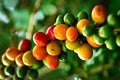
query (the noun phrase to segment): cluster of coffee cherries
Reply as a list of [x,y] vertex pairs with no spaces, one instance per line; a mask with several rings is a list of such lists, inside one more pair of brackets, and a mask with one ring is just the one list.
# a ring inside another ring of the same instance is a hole
[[4,65],[0,65],[0,79],[4,79],[3,80],[6,78],[12,78],[12,80],[21,80],[26,79],[24,78],[28,75],[30,79],[35,80],[38,76],[38,70],[37,72],[38,65],[36,68],[36,64],[39,65],[42,63],[40,62],[38,63],[34,57],[33,57],[31,49],[31,41],[27,39],[24,39],[20,41],[17,48],[15,47],[9,47],[1,57],[2,57],[1,60],[1,61],[3,64]]
[[[99,48],[105,45],[108,50],[118,50],[120,46],[120,22],[119,24],[120,18],[120,10],[117,11],[119,12],[113,13],[108,13],[107,10],[104,5],[99,4],[95,6],[94,6],[91,12],[91,15],[90,20],[89,18],[88,13],[84,11],[80,11],[80,13],[78,13],[76,17],[72,14],[71,13],[67,13],[63,15],[58,15],[56,19],[55,24],[48,27],[45,33],[41,32],[37,32],[33,35],[33,39],[36,45],[33,49],[33,56],[38,60],[43,60],[45,65],[52,69],[57,68],[59,63],[59,59],[58,57],[62,52],[66,52],[62,47],[64,47],[69,50],[75,52],[73,53],[77,54],[80,59],[83,60],[87,61],[88,60],[92,57],[93,53],[93,48]],[[69,53],[69,51],[67,51],[68,55]],[[91,18],[93,20],[91,21],[90,21]]]
[[[95,6],[94,6],[91,12],[91,15],[92,21],[87,17],[89,17],[87,12],[83,11],[80,11],[77,16],[72,15],[74,14],[68,13],[67,13],[63,15],[58,15],[54,24],[48,27],[45,33],[43,32],[35,32],[33,35],[33,40],[35,44],[35,45],[32,50],[31,48],[31,44],[30,40],[25,39],[21,40],[18,46],[18,48],[12,47],[8,48],[2,56],[2,63],[6,66],[5,68],[1,67],[0,71],[2,71],[2,69],[4,69],[4,73],[1,75],[10,76],[14,74],[13,80],[18,80],[15,78],[19,78],[21,79],[25,78],[27,72],[31,79],[32,78],[36,78],[38,74],[37,69],[40,68],[41,64],[43,64],[49,68],[49,69],[53,70],[57,68],[58,68],[60,62],[60,58],[59,56],[64,52],[69,54],[69,51],[73,51],[76,55],[77,54],[80,59],[83,60],[87,61],[88,60],[92,57],[93,53],[93,48],[100,48],[100,47],[105,45],[108,50],[115,50],[119,49],[120,45],[120,33],[119,35],[120,29],[119,30],[120,24],[120,22],[119,24],[120,18],[120,12],[119,10],[116,14],[110,13],[108,14],[106,9],[104,5],[99,4]],[[15,63],[17,64],[17,68],[16,69],[16,65],[12,65]],[[67,50],[67,51],[65,50],[66,48]]]

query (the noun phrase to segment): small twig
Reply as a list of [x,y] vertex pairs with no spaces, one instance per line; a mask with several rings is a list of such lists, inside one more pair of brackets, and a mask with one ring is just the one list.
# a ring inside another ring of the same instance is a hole
[[39,8],[40,6],[41,0],[36,0],[35,5],[31,14],[29,23],[28,28],[26,34],[26,39],[31,40],[32,36],[32,34],[34,26],[34,18],[35,14]]
[[104,70],[107,70],[112,68],[113,66],[113,64],[107,64],[103,65],[100,65],[90,70],[90,74],[95,74]]
[[120,32],[120,28],[116,28],[115,27],[114,32]]
[[115,36],[119,34],[117,33],[120,33],[120,28],[118,27],[119,28],[115,28],[113,31],[113,32]]

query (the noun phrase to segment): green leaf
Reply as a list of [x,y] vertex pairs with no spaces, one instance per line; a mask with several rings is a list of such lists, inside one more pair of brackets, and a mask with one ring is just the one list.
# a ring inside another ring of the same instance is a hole
[[57,9],[55,5],[47,3],[48,4],[45,4],[41,6],[42,8],[43,13],[46,15],[52,15],[56,13]]

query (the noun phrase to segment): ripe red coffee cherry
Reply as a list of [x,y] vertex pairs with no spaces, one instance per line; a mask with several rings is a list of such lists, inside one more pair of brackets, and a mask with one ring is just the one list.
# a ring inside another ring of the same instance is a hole
[[27,39],[23,39],[19,42],[18,47],[18,51],[19,49],[22,53],[23,52],[27,51],[31,49],[31,41]]
[[42,46],[46,46],[48,43],[48,38],[46,34],[42,32],[36,32],[33,36],[33,40],[36,45]]
[[55,26],[53,25],[52,25],[48,27],[46,31],[46,35],[48,36],[50,40],[55,40],[56,39],[53,31]]

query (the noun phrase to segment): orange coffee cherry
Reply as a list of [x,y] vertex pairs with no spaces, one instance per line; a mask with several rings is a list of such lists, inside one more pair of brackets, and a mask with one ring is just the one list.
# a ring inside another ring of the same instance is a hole
[[68,26],[64,24],[60,24],[56,26],[55,27],[53,31],[55,36],[58,40],[65,40],[66,38],[66,33]]
[[67,30],[66,32],[66,36],[69,41],[75,41],[78,37],[78,31],[76,27],[70,26]]
[[80,34],[81,33],[82,35],[82,31],[85,26],[85,25],[90,24],[90,21],[87,19],[82,19],[77,22],[77,26],[76,26]]
[[88,44],[95,48],[97,48],[101,46],[101,44],[97,44],[95,41],[94,36],[93,34],[92,36],[86,37]]
[[92,18],[95,23],[101,24],[105,22],[106,21],[107,13],[106,8],[102,5],[97,5],[92,9],[91,16]]
[[34,55],[35,59],[40,60],[42,60],[48,55],[45,47],[43,47],[36,45],[33,49],[33,57]]
[[16,60],[15,59],[19,53],[18,49],[14,47],[11,47],[7,49],[5,53],[7,58],[12,61]]
[[50,69],[52,70],[57,68],[59,64],[59,58],[56,56],[47,55],[43,61],[46,66]]
[[24,64],[22,59],[23,53],[19,53],[21,54],[18,54],[15,60],[16,64],[19,66],[24,66],[26,64]]
[[80,58],[81,59],[86,61],[90,59],[91,58],[93,53],[92,48],[91,46],[86,43],[83,43],[83,44],[78,47],[78,48],[74,50],[78,55]]

